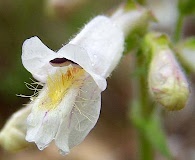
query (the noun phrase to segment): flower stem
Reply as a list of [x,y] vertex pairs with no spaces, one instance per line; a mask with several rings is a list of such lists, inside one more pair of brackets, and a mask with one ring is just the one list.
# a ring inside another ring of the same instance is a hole
[[[148,93],[147,80],[147,74],[146,67],[147,65],[145,61],[145,57],[140,53],[139,52],[137,56],[136,65],[135,63],[136,68],[140,68],[141,72],[137,78],[135,84],[136,82],[137,88],[136,86],[137,92],[136,98],[140,103],[140,113],[143,119],[147,120],[150,116],[153,108],[152,107]],[[153,160],[153,152],[154,152],[150,142],[149,141],[146,137],[145,133],[138,129],[138,133],[140,153],[140,160]]]
[[139,134],[140,148],[140,160],[153,160],[154,156],[153,158],[153,150],[150,144],[146,138],[144,134],[140,133]]
[[[144,71],[144,73],[140,75],[140,79],[138,83],[140,83],[137,85],[141,86],[139,88],[140,93],[139,95],[139,99],[141,103],[141,112],[144,119],[147,119],[149,115],[150,116],[152,108],[151,107],[149,103],[149,98],[148,94],[147,87],[146,71]],[[140,160],[153,160],[153,151],[152,147],[150,143],[146,137],[144,133],[139,133],[140,148]],[[143,63],[143,57],[142,57],[138,59],[138,64],[140,67]]]
[[180,13],[177,20],[175,28],[174,37],[174,42],[178,42],[180,39],[182,34],[182,30],[183,24],[184,16]]

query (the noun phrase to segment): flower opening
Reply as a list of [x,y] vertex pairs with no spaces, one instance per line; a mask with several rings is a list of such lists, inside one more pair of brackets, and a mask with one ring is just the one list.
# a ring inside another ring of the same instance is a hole
[[68,90],[73,87],[80,87],[83,82],[81,78],[82,77],[83,77],[85,72],[84,71],[83,69],[74,67],[69,67],[66,72],[62,69],[58,70],[55,74],[51,75],[48,76],[47,81],[47,89],[48,94],[45,95],[40,103],[39,107],[42,108],[49,110],[55,109],[59,104],[65,96]]

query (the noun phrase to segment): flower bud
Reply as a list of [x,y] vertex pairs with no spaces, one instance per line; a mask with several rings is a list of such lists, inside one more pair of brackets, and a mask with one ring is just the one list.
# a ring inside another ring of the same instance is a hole
[[153,98],[167,109],[170,110],[179,110],[185,107],[186,104],[188,100],[190,91],[189,90],[189,86],[186,78],[182,70],[173,54],[173,52],[169,47],[168,41],[166,37],[162,35],[155,34],[151,34],[148,42],[148,45],[152,44],[151,45],[151,58],[148,76],[148,80],[149,88],[151,94]]
[[177,6],[178,0],[147,0],[147,7],[152,10],[152,11],[156,18],[158,22],[159,23],[152,23],[150,27],[151,27],[152,30],[161,31],[159,32],[164,32],[170,35],[173,35],[175,28],[176,22],[178,18],[178,10]]
[[13,152],[23,149],[30,145],[30,143],[25,140],[26,130],[26,119],[30,112],[31,108],[30,106],[23,108],[18,111],[12,115],[3,128],[0,133],[0,145],[6,150]]
[[142,32],[146,30],[147,30],[148,22],[152,21],[156,20],[155,19],[151,12],[145,8],[139,6],[132,2],[133,3],[131,3],[127,5],[122,5],[115,11],[111,17],[111,18],[116,25],[121,28],[125,35],[126,36],[127,36],[132,32],[135,30],[139,30],[137,31]]

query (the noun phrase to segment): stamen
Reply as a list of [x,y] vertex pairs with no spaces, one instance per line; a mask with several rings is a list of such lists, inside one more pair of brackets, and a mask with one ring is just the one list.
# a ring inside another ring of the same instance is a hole
[[25,82],[24,83],[27,88],[32,91],[34,92],[32,93],[34,94],[30,95],[16,94],[16,96],[24,98],[30,98],[31,102],[32,101],[35,99],[37,99],[35,98],[39,95],[39,91],[40,93],[42,86],[43,88],[43,84],[41,82],[37,82],[34,80],[30,78],[30,79],[32,82],[31,83]]
[[47,92],[45,96],[43,97],[41,102],[40,103],[39,107],[42,108],[49,110],[55,109],[65,96],[69,89],[73,87],[78,87],[78,88],[82,85],[83,81],[82,75],[83,77],[85,72],[83,69],[74,67],[69,67],[66,72],[65,74],[63,70],[59,70],[53,75],[48,76],[47,83]]

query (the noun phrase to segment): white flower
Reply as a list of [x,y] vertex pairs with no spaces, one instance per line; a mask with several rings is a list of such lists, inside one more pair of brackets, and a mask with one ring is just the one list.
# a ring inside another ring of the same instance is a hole
[[107,87],[106,79],[117,65],[122,55],[124,42],[124,36],[122,32],[112,21],[112,20],[104,16],[98,16],[90,21],[77,36],[64,46],[57,52],[55,52],[46,47],[37,37],[32,37],[24,42],[22,50],[22,61],[24,66],[36,79],[45,84],[37,97],[30,103],[33,105],[32,110],[27,119],[27,131],[26,140],[30,142],[35,142],[39,149],[41,150],[48,146],[52,140],[55,140],[55,144],[63,154],[67,154],[69,149],[82,142],[86,136],[95,125],[99,116],[101,103],[101,92]]

